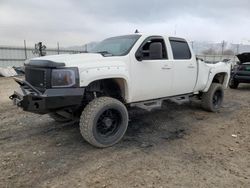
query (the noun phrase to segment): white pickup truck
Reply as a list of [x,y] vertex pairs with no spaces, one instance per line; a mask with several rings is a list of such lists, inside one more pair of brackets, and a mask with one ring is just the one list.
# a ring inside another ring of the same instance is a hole
[[127,110],[133,106],[142,108],[148,110],[161,106],[162,101],[171,99],[180,100],[185,100],[191,97],[196,97],[201,101],[202,107],[206,110],[215,112],[219,110],[223,101],[224,89],[227,87],[230,75],[230,64],[221,62],[214,64],[206,64],[204,61],[197,59],[188,42],[183,38],[155,35],[135,34],[127,35],[109,38],[101,42],[93,49],[87,53],[48,56],[31,59],[25,63],[25,80],[15,78],[16,82],[20,84],[19,90],[14,92],[10,97],[16,105],[22,108],[26,111],[42,114],[48,113],[54,120],[62,122],[74,120],[79,120],[81,134],[86,141],[97,147],[107,147],[113,145],[122,139],[126,131],[129,119]]

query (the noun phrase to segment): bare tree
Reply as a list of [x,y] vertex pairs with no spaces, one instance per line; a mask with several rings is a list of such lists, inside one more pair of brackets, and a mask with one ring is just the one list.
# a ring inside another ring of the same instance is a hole
[[234,55],[234,51],[231,49],[228,49],[224,50],[223,56],[224,55]]
[[216,50],[212,48],[210,48],[201,52],[203,53],[201,54],[208,55],[217,55],[218,54]]
[[39,43],[35,44],[35,48],[32,52],[34,53],[32,54],[37,54],[39,56],[45,56],[46,54],[46,46],[41,43],[43,42],[37,42]]

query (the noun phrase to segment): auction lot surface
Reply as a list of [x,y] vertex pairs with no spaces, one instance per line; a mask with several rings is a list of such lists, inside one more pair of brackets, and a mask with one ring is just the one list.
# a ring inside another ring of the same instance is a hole
[[212,113],[204,112],[197,103],[180,105],[169,103],[165,103],[162,109],[150,113],[138,110],[130,112],[130,120],[129,127],[124,139],[118,145],[105,149],[97,149],[89,145],[81,138],[78,125],[73,123],[62,124],[56,123],[46,115],[42,116],[24,112],[12,105],[8,97],[17,86],[11,78],[0,78],[0,187],[123,187],[250,187],[250,85],[243,85],[237,90],[228,89],[225,94],[224,106],[219,113]]

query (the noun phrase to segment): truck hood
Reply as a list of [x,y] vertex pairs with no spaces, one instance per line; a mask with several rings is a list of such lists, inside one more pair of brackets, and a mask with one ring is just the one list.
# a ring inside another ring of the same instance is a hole
[[250,62],[250,53],[241,53],[243,54],[238,54],[237,56],[240,62],[240,64],[248,62]]
[[122,64],[121,59],[126,57],[115,56],[109,57],[105,57],[100,54],[96,53],[81,53],[79,54],[70,54],[54,55],[41,57],[33,58],[28,61],[27,61],[26,65],[44,67],[60,67],[64,66],[69,67],[77,67],[86,68],[97,67],[110,66],[115,63],[116,67]]

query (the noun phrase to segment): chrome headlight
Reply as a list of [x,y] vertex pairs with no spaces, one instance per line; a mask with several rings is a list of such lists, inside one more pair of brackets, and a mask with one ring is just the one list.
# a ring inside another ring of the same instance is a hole
[[78,71],[79,70],[71,68],[73,69],[52,69],[51,80],[51,85],[53,88],[56,87],[72,87],[77,85],[78,79],[79,78],[78,73]]

